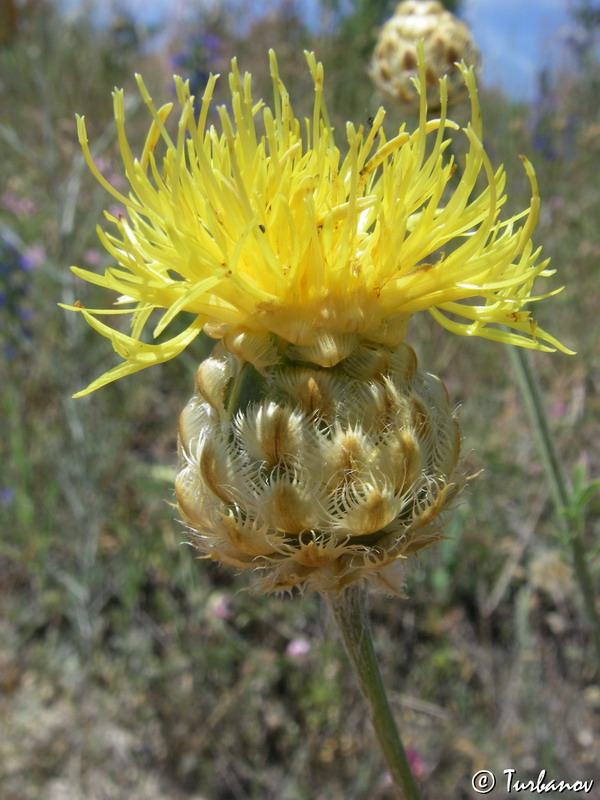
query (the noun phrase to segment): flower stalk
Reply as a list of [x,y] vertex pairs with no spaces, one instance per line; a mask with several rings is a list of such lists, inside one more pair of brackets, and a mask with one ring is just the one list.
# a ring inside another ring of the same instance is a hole
[[368,613],[365,587],[357,584],[353,584],[337,594],[330,592],[324,594],[341,634],[349,658],[351,662],[363,696],[368,708],[371,721],[379,744],[392,778],[399,791],[400,800],[419,800],[420,794],[407,757],[397,725],[389,704],[375,652]]
[[524,353],[518,348],[508,348],[509,355],[526,405],[532,421],[540,455],[550,488],[550,492],[556,513],[557,523],[570,546],[575,574],[580,588],[598,663],[600,663],[600,616],[597,609],[593,581],[590,572],[583,539],[583,529],[570,524],[571,516],[568,511],[573,505],[573,498],[558,455],[548,423],[548,418],[534,369]]

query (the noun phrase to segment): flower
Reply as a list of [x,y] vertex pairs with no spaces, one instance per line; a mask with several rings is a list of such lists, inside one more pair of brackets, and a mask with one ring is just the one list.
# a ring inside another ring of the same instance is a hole
[[[552,275],[530,238],[538,216],[539,200],[533,167],[523,160],[533,190],[529,207],[504,220],[499,215],[506,201],[504,169],[493,170],[482,143],[482,126],[473,69],[460,65],[471,104],[471,123],[463,128],[447,118],[447,78],[439,81],[440,117],[428,120],[424,43],[418,46],[420,113],[418,129],[385,136],[382,108],[366,127],[347,123],[345,153],[336,144],[323,97],[323,67],[310,52],[305,54],[314,85],[313,114],[303,125],[295,116],[273,52],[269,53],[275,109],[253,100],[250,74],[241,75],[234,58],[230,75],[231,108],[217,107],[220,126],[207,124],[216,77],[209,77],[198,111],[187,80],[174,79],[181,110],[175,134],[166,129],[173,103],[156,109],[140,76],[137,82],[153,120],[140,156],[134,157],[126,138],[123,91],[114,94],[118,139],[130,190],[127,195],[108,183],[90,156],[84,119],[78,118],[79,138],[90,169],[125,211],[106,215],[117,233],[99,231],[100,239],[118,264],[101,275],[74,267],[75,274],[118,293],[117,308],[92,310],[74,306],[94,328],[109,339],[124,360],[79,394],[178,354],[203,330],[220,341],[196,372],[196,390],[179,419],[179,469],[174,490],[192,544],[206,557],[252,572],[263,592],[302,589],[336,593],[355,581],[371,579],[387,590],[401,592],[402,561],[441,536],[440,516],[467,482],[459,465],[460,431],[442,382],[418,368],[416,356],[404,339],[411,314],[426,309],[447,329],[543,350],[567,349],[532,321],[525,304],[552,294],[532,295],[535,277]],[[134,316],[129,336],[99,320],[99,315],[125,313]],[[449,144],[458,131],[469,143],[463,169],[458,172]],[[143,340],[144,329],[157,309],[163,310],[152,331],[156,344]],[[167,328],[185,312],[188,325],[167,337]]]
[[221,39],[217,34],[195,33],[186,39],[182,50],[172,56],[171,62],[174,67],[189,76],[190,90],[195,95],[203,89],[210,77],[210,65],[220,60]]
[[[535,277],[552,275],[530,237],[538,216],[539,198],[533,167],[523,158],[532,193],[529,207],[503,220],[499,214],[506,201],[504,169],[493,169],[482,143],[482,126],[473,69],[459,66],[471,101],[471,123],[464,128],[447,118],[447,80],[440,80],[440,117],[428,120],[423,45],[419,51],[420,122],[414,132],[402,128],[389,139],[383,131],[384,111],[381,107],[367,126],[346,125],[344,153],[336,143],[323,96],[323,68],[312,53],[305,53],[314,86],[313,118],[302,123],[294,113],[273,52],[269,53],[274,92],[274,110],[252,97],[250,74],[241,75],[234,58],[230,75],[231,106],[217,108],[220,126],[206,124],[217,75],[209,77],[197,115],[187,81],[174,78],[180,111],[175,134],[166,129],[173,103],[156,108],[140,75],[136,82],[153,119],[140,156],[133,155],[126,137],[123,91],[113,93],[119,144],[130,191],[126,194],[111,186],[92,162],[84,119],[78,118],[78,134],[87,162],[101,184],[127,211],[121,215],[105,213],[113,232],[99,230],[99,238],[117,264],[101,274],[73,267],[79,277],[119,293],[114,308],[93,310],[73,305],[98,332],[107,337],[124,361],[91,383],[78,397],[132,372],[177,356],[203,329],[261,371],[288,356],[330,368],[367,343],[395,347],[404,340],[409,316],[426,308],[442,326],[463,335],[475,335],[542,350],[567,349],[537,325],[524,306],[550,294],[532,295]],[[448,147],[458,132],[467,138],[468,152],[460,172]],[[130,334],[109,326],[98,317],[132,313]],[[142,338],[156,308],[164,311],[152,329],[153,344]],[[169,326],[187,311],[187,326],[168,337]]]
[[415,87],[414,79],[418,74],[418,42],[423,39],[426,80],[425,84],[429,109],[440,109],[439,78],[447,76],[449,102],[459,102],[468,98],[467,87],[456,62],[463,61],[478,70],[480,62],[480,55],[467,25],[449,11],[437,0],[403,0],[396,8],[394,14],[381,29],[375,48],[370,69],[371,77],[387,98],[405,107],[420,108],[420,89]]
[[229,595],[221,593],[214,593],[209,600],[208,605],[210,612],[216,619],[227,620],[233,618],[233,611],[231,607],[231,599]]
[[5,322],[0,330],[0,342],[6,355],[11,357],[17,353],[12,346],[31,336],[30,322],[34,313],[27,302],[30,292],[30,282],[28,274],[39,264],[44,255],[42,250],[35,246],[25,247],[16,233],[8,228],[0,227],[0,308]]
[[307,656],[311,649],[311,644],[309,640],[303,637],[298,637],[289,641],[286,647],[286,655],[292,659],[302,661]]

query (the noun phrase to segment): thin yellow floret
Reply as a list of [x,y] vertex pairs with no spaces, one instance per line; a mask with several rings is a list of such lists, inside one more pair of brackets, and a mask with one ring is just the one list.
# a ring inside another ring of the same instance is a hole
[[[231,108],[217,107],[219,125],[207,124],[217,75],[209,78],[197,113],[187,80],[174,77],[180,114],[175,131],[166,129],[173,103],[156,108],[140,75],[136,76],[140,91],[153,120],[140,156],[133,155],[126,135],[123,91],[114,90],[114,110],[120,151],[130,191],[127,195],[112,187],[93,163],[83,117],[77,119],[79,139],[88,165],[103,187],[126,209],[123,216],[106,215],[113,232],[98,230],[101,242],[117,263],[101,275],[73,266],[73,271],[84,279],[119,293],[115,309],[76,308],[98,332],[110,339],[123,362],[92,383],[81,395],[127,374],[178,355],[205,327],[214,335],[244,333],[302,347],[318,347],[323,339],[350,336],[396,344],[403,338],[409,315],[426,308],[447,329],[543,350],[567,349],[537,326],[523,307],[531,301],[534,278],[553,274],[529,238],[538,218],[539,194],[532,166],[523,158],[533,195],[524,212],[503,221],[499,215],[506,200],[504,168],[494,170],[483,147],[481,118],[473,70],[460,66],[471,100],[471,122],[464,129],[448,118],[445,80],[440,81],[441,108],[438,119],[427,118],[423,56],[418,87],[421,96],[420,123],[413,133],[402,129],[388,141],[383,129],[384,109],[379,110],[367,128],[347,123],[344,154],[336,145],[323,98],[323,68],[312,53],[305,53],[315,89],[312,119],[296,119],[273,52],[270,59],[274,93],[274,109],[252,99],[250,74],[241,75],[234,58],[230,75]],[[163,309],[150,334],[158,338],[182,311],[192,315],[184,331],[153,345],[142,340],[153,310]],[[469,147],[460,174],[448,149],[453,135],[462,130]],[[100,321],[98,315],[132,313],[132,331],[127,335]]]

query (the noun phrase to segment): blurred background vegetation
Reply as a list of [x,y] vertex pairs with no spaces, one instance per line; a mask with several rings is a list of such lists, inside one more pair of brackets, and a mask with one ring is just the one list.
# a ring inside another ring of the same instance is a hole
[[[141,70],[157,98],[171,97],[170,73],[177,70],[201,88],[209,71],[225,72],[232,54],[255,76],[256,95],[269,98],[267,48],[274,47],[297,110],[312,99],[302,48],[313,48],[326,65],[326,89],[335,122],[366,120],[380,102],[365,72],[378,27],[394,10],[388,0],[321,0],[318,19],[305,20],[300,4],[285,0],[261,17],[254,6],[216,4],[168,36],[117,11],[100,27],[83,7],[77,15],[60,14],[50,2],[2,2],[0,21],[0,412],[4,420],[0,442],[0,718],[0,796],[9,800],[367,800],[393,796],[341,646],[318,597],[272,598],[246,592],[244,578],[193,557],[171,504],[178,415],[192,391],[193,371],[208,349],[204,341],[178,359],[74,402],[70,395],[115,362],[110,347],[76,315],[59,310],[58,301],[104,306],[105,295],[71,275],[70,263],[102,269],[109,263],[94,233],[109,199],[87,171],[77,143],[74,113],[85,113],[93,151],[106,175],[119,184],[110,90],[114,84],[129,89],[130,138],[141,141],[147,122],[134,91],[133,73]],[[515,769],[521,775],[600,781],[600,694],[598,672],[567,547],[506,353],[499,345],[450,336],[425,315],[415,318],[410,337],[422,363],[445,380],[461,415],[465,451],[474,470],[484,469],[448,521],[447,539],[411,560],[404,598],[371,597],[374,631],[387,685],[425,798],[471,798],[470,777],[477,769]],[[592,2],[572,2],[573,37],[565,46],[567,70],[541,73],[535,103],[517,103],[496,90],[482,90],[487,147],[495,164],[505,162],[515,210],[528,202],[528,187],[517,154],[525,153],[535,164],[544,204],[536,236],[567,288],[536,310],[540,322],[578,351],[576,357],[534,354],[556,446],[567,477],[599,475],[600,391],[598,316],[600,237],[600,115],[596,42],[600,12]],[[599,501],[593,496],[580,520],[597,592],[600,557]]]

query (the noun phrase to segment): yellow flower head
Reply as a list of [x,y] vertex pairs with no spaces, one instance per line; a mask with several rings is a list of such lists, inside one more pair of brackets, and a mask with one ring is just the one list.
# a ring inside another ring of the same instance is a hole
[[[407,321],[414,312],[426,309],[445,327],[459,334],[475,335],[544,350],[564,347],[537,326],[523,306],[531,300],[535,276],[552,274],[529,239],[538,215],[539,199],[532,165],[522,159],[533,190],[530,205],[521,213],[504,220],[499,215],[506,200],[504,169],[494,171],[483,147],[480,111],[473,71],[461,65],[471,104],[471,123],[463,128],[447,118],[446,79],[440,81],[440,117],[428,121],[422,45],[418,88],[421,98],[419,127],[412,133],[402,128],[389,140],[383,130],[383,107],[366,126],[347,123],[343,149],[336,144],[323,97],[323,68],[312,53],[305,53],[314,85],[313,119],[296,119],[273,52],[269,53],[274,92],[273,109],[252,98],[250,74],[241,75],[234,58],[229,79],[231,107],[217,106],[219,125],[207,124],[216,76],[210,76],[197,114],[187,81],[174,77],[181,116],[172,136],[165,126],[174,104],[156,109],[140,76],[136,82],[153,119],[142,152],[134,157],[126,138],[123,91],[114,91],[114,107],[120,149],[130,190],[126,196],[108,183],[91,159],[83,117],[78,119],[78,134],[88,164],[99,181],[127,210],[119,217],[105,213],[114,231],[98,230],[101,241],[117,263],[101,275],[74,267],[76,275],[117,292],[116,308],[101,311],[76,307],[96,330],[109,338],[124,362],[104,374],[79,394],[84,394],[122,376],[178,355],[203,328],[260,369],[278,361],[284,350],[293,357],[324,366],[337,364],[365,341],[395,346],[404,339]],[[463,131],[469,147],[460,172],[449,150],[452,134]],[[132,313],[130,336],[103,323],[98,315]],[[167,328],[181,312],[188,312],[188,327],[169,338]],[[152,320],[155,345],[142,340],[153,310],[164,309],[158,321]]]

